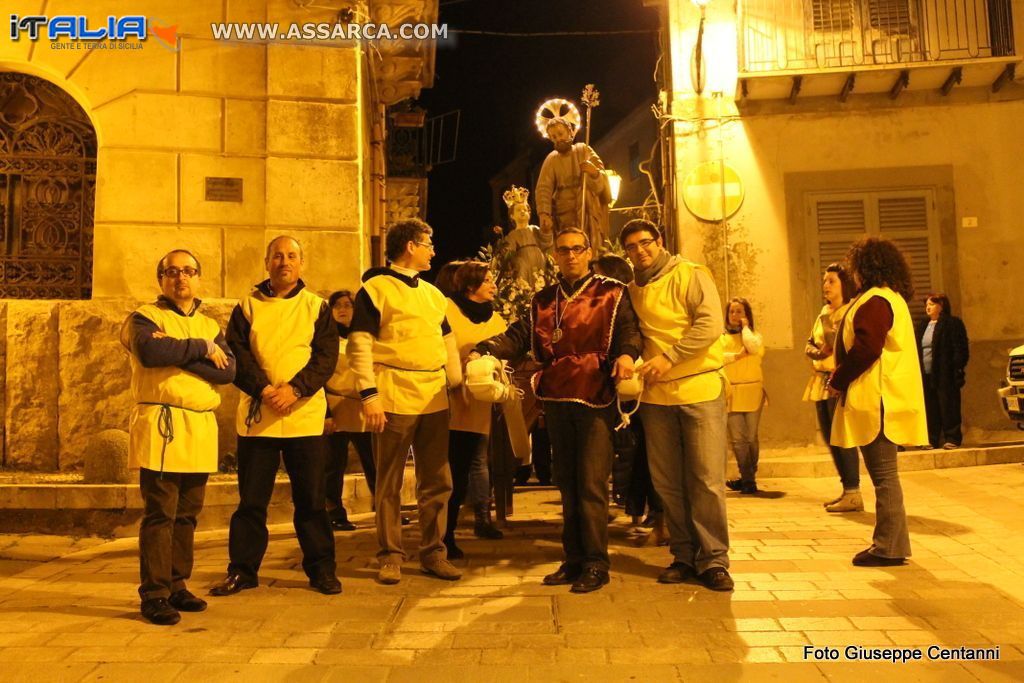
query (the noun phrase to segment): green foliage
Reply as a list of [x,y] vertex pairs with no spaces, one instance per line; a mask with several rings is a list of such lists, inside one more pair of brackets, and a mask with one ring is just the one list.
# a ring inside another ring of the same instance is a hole
[[533,282],[528,282],[515,276],[517,270],[514,258],[515,252],[501,247],[501,242],[497,249],[489,245],[481,248],[477,255],[479,260],[489,263],[497,284],[497,291],[494,303],[495,310],[508,322],[528,317],[531,302],[534,294],[541,289],[556,282],[556,271],[554,263],[550,255],[545,255],[545,264],[543,269],[535,272]]

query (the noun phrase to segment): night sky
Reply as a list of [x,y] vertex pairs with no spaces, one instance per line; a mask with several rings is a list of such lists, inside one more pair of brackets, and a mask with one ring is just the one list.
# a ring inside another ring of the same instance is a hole
[[[653,100],[657,91],[653,78],[657,54],[657,36],[653,34],[535,37],[456,35],[438,46],[434,87],[424,90],[418,102],[432,116],[462,110],[456,161],[435,167],[429,174],[428,221],[434,228],[438,253],[433,266],[475,253],[487,228],[493,224],[489,179],[526,147],[538,161],[552,148],[534,128],[534,114],[540,103],[551,97],[564,97],[578,103],[584,84],[595,83],[601,94],[600,106],[594,110],[592,139],[597,139],[640,103]],[[634,29],[658,29],[657,10],[643,7],[641,0],[441,0],[440,21],[452,29],[516,32],[610,31]]]

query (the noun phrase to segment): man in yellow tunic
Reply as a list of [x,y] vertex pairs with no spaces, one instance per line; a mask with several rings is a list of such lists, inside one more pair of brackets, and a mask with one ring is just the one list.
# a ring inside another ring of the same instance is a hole
[[206,602],[192,594],[185,586],[193,567],[193,539],[198,515],[202,508],[208,476],[218,468],[217,426],[213,410],[221,403],[214,385],[231,383],[235,374],[235,360],[217,323],[198,312],[201,266],[189,251],[175,249],[159,261],[156,274],[162,293],[156,302],[139,307],[124,323],[120,339],[131,354],[133,404],[130,420],[130,465],[139,468],[144,511],[139,533],[141,613],[153,624],[172,625],[180,620],[179,611],[196,612],[206,609]]
[[228,576],[210,590],[212,595],[225,596],[258,586],[258,572],[268,544],[267,513],[282,456],[290,482],[294,512],[293,523],[303,554],[302,566],[312,588],[324,594],[340,594],[342,587],[336,572],[334,540],[325,502],[326,451],[323,434],[327,404],[323,387],[335,369],[338,353],[338,333],[326,301],[306,288],[301,276],[305,263],[301,244],[290,236],[279,236],[269,243],[264,263],[269,276],[234,308],[227,332],[227,340],[239,362],[235,384],[242,391],[237,411],[239,505],[230,522]]
[[448,389],[461,385],[461,367],[456,342],[446,318],[447,300],[436,287],[420,279],[419,274],[429,269],[434,252],[431,226],[415,218],[389,225],[386,238],[387,267],[369,269],[363,276],[363,288],[357,293],[347,353],[363,403],[367,428],[374,433],[373,446],[377,470],[375,497],[380,583],[398,584],[405,555],[402,545],[400,498],[404,469],[411,445],[414,453],[421,539],[419,555],[422,572],[446,580],[458,580],[462,573],[449,562],[443,541],[446,531],[447,503],[453,489],[448,457],[449,417]]
[[732,591],[734,584],[729,568],[725,483],[726,431],[725,381],[722,370],[724,358],[719,336],[724,324],[718,291],[708,269],[665,251],[659,228],[649,220],[637,219],[626,224],[618,237],[635,269],[635,280],[627,287],[644,339],[642,374],[645,384],[640,408],[646,439],[652,481],[664,507],[674,561],[657,577],[660,583],[679,583],[695,578],[714,591]]

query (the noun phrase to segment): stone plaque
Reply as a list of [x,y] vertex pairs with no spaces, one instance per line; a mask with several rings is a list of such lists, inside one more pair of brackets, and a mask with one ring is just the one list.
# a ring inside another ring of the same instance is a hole
[[205,201],[230,202],[243,202],[243,179],[232,177],[205,177]]

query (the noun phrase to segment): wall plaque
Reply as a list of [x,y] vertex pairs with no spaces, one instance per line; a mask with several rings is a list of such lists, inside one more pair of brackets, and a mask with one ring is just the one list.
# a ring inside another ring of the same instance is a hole
[[228,202],[243,202],[243,179],[231,177],[205,177],[205,201]]

